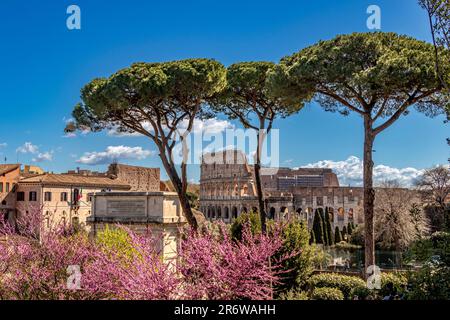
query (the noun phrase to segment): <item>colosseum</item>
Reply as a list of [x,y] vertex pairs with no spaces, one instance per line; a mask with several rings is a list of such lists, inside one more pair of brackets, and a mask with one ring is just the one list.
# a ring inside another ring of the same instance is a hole
[[[261,180],[265,199],[266,212],[269,219],[287,219],[292,216],[296,216],[306,220],[311,225],[316,208],[327,208],[332,215],[333,227],[337,226],[341,228],[351,222],[358,224],[363,223],[362,197],[363,193],[360,187],[346,187],[340,186],[337,176],[331,169],[321,168],[301,168],[297,169],[285,168],[263,168]],[[205,154],[202,159],[200,183],[200,209],[208,220],[222,220],[229,223],[243,212],[256,211],[258,206],[253,166],[249,164],[244,153],[237,150],[228,150],[220,152]]]

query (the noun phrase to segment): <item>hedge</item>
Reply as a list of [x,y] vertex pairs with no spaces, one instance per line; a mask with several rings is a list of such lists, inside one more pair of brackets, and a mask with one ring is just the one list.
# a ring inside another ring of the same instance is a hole
[[334,273],[323,273],[314,275],[309,279],[308,284],[311,289],[322,288],[332,288],[339,289],[343,294],[346,299],[350,299],[352,290],[365,288],[367,287],[365,281],[358,277],[342,275]]
[[315,288],[312,294],[312,299],[315,300],[344,300],[344,296],[340,289],[334,288],[325,287],[323,288]]

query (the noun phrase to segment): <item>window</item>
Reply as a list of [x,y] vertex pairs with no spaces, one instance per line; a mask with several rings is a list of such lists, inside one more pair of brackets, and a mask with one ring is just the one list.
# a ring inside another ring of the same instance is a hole
[[73,196],[72,203],[74,204],[78,204],[79,200],[81,199],[79,189],[78,190],[77,188],[73,190]]
[[5,191],[7,194],[10,190],[10,183],[7,182],[6,185]]
[[37,192],[33,191],[30,191],[29,196],[29,201],[37,201]]
[[44,201],[50,202],[51,200],[52,202],[52,193],[50,192],[45,192],[44,195]]
[[67,192],[61,192],[61,199],[59,199],[63,202],[66,202],[67,200]]
[[25,193],[23,192],[17,192],[17,201],[25,201]]
[[3,182],[0,182],[0,193],[4,192],[3,191]]

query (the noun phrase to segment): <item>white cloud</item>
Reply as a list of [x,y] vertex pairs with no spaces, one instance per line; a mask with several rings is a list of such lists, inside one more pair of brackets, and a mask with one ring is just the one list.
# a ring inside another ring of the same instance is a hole
[[25,153],[23,154],[29,153],[34,154],[38,153],[39,150],[38,146],[34,145],[30,142],[25,142],[24,145],[16,149],[16,152],[21,153]]
[[77,162],[82,164],[91,165],[108,164],[117,161],[128,159],[141,160],[146,158],[152,154],[152,152],[148,150],[145,150],[140,147],[130,147],[121,145],[123,146],[111,146],[107,147],[105,151],[99,152],[89,152],[84,154]]
[[[225,131],[227,129],[233,129],[236,127],[227,120],[220,120],[216,118],[210,118],[212,119],[198,120],[198,119],[194,121],[194,124],[191,133],[218,134]],[[138,133],[118,132],[117,128],[113,128],[108,131],[108,136],[123,137],[136,137],[143,136]],[[179,130],[182,134],[186,130],[189,123],[187,119],[180,123]],[[149,122],[143,122],[142,125],[144,129],[150,132],[153,132],[153,129]]]
[[[331,168],[337,175],[341,185],[345,185],[362,186],[363,182],[363,161],[357,157],[351,155],[347,160],[340,161],[325,160],[303,166],[307,168]],[[412,186],[414,182],[423,172],[423,170],[409,167],[405,168],[395,168],[384,165],[376,165],[373,170],[374,184],[377,185],[389,180],[395,180],[405,187]]]
[[0,148],[2,148],[7,147],[7,143],[0,143]]
[[33,162],[37,162],[52,161],[53,159],[53,152],[46,152],[42,153],[38,153],[38,155],[34,158],[32,160]]

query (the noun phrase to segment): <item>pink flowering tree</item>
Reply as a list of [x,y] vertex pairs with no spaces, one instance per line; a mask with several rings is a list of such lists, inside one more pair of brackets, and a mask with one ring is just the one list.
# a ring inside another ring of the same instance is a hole
[[[81,233],[73,233],[59,226],[41,233],[36,239],[36,225],[41,226],[40,218],[32,216],[35,212],[30,214],[28,222],[20,221],[13,227],[4,221],[0,222],[0,233],[5,237],[0,243],[0,299],[125,299],[129,300],[194,299],[270,299],[273,295],[273,286],[278,282],[281,271],[281,264],[276,261],[269,262],[283,244],[278,232],[267,235],[253,235],[247,225],[244,229],[242,241],[236,242],[230,236],[224,225],[218,225],[201,233],[191,232],[184,233],[176,266],[163,261],[157,242],[162,239],[148,234],[138,235],[124,227],[117,227],[119,241],[106,241],[100,237],[94,240]],[[68,266],[78,266],[80,273],[79,286],[74,288],[68,286],[69,275]]]
[[219,299],[223,300],[240,299],[271,299],[273,295],[273,284],[278,282],[281,271],[280,261],[270,264],[269,260],[280,248],[283,242],[276,231],[270,236],[261,234],[253,235],[248,225],[243,228],[242,241],[234,241],[230,236],[224,225],[218,224],[219,232],[208,230],[199,235],[188,233],[182,243],[178,268],[183,277],[187,296],[192,299]]

